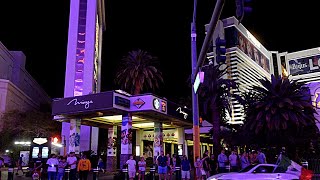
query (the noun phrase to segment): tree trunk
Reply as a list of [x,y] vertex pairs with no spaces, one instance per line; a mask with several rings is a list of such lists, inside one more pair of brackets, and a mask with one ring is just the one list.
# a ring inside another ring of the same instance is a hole
[[141,87],[140,82],[139,80],[136,80],[135,86],[134,95],[136,95],[140,94]]
[[212,104],[211,115],[211,122],[213,126],[213,154],[217,157],[221,150],[220,139],[220,117],[218,109],[218,108],[215,103],[213,106]]

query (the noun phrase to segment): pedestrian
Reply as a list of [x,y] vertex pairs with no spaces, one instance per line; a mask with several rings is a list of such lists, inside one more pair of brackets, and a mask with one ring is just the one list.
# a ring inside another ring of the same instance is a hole
[[66,158],[61,156],[59,159],[58,170],[58,176],[57,180],[63,180],[65,172],[65,168],[67,167],[68,163],[66,162]]
[[146,169],[146,162],[143,156],[139,159],[141,160],[138,162],[138,171],[139,175],[138,179],[140,180],[144,180],[145,173]]
[[4,165],[4,159],[0,157],[0,180],[1,180],[2,168]]
[[203,169],[202,164],[203,164],[199,156],[196,157],[196,162],[194,164],[195,169],[196,173],[195,172],[196,176],[196,180],[202,180],[202,176],[205,175],[205,171]]
[[41,179],[42,171],[44,162],[43,161],[42,156],[39,152],[38,157],[35,161],[34,164],[34,171],[33,176],[32,174],[33,179]]
[[203,169],[205,171],[205,175],[207,179],[210,175],[211,174],[209,174],[211,170],[210,171],[210,167],[209,163],[210,157],[208,155],[208,150],[207,152],[203,154],[203,158],[202,161],[203,165],[202,163]]
[[226,150],[222,149],[220,154],[218,156],[218,165],[219,173],[225,173],[226,171],[226,166],[228,162],[228,159],[226,155],[225,156],[225,151]]
[[249,159],[248,158],[248,154],[245,152],[244,151],[240,159],[241,163],[241,168],[243,169],[250,165]]
[[133,155],[130,155],[129,161],[128,159],[126,163],[128,167],[128,170],[129,180],[131,180],[135,179],[136,173],[136,162],[133,158]]
[[91,161],[88,159],[87,158],[86,154],[83,154],[82,159],[79,160],[77,170],[79,173],[79,179],[82,180],[87,180],[89,171],[91,170]]
[[231,172],[237,172],[238,170],[238,157],[235,152],[234,149],[229,156],[229,160],[230,164]]
[[170,154],[167,154],[167,161],[168,159],[167,164],[167,170],[168,168],[167,173],[167,179],[170,180],[172,179],[172,157],[171,159]]
[[215,158],[214,154],[212,154],[209,162],[211,172],[210,170],[210,174],[211,176],[217,173],[217,169],[218,167],[217,162]]
[[72,180],[77,180],[76,176],[77,170],[77,157],[75,157],[75,152],[70,152],[68,158],[67,156],[67,161],[69,168],[70,166],[69,179]]
[[14,162],[12,156],[10,156],[8,168],[8,180],[13,180],[14,174]]
[[98,164],[98,166],[99,170],[103,172],[104,173],[105,173],[105,169],[104,162],[101,157],[99,157]]
[[46,163],[48,167],[47,171],[48,173],[48,180],[56,180],[57,174],[57,168],[59,163],[57,159],[55,154],[51,154],[49,159],[48,159]]
[[190,176],[191,166],[190,162],[187,158],[186,155],[183,155],[183,158],[181,162],[181,174],[182,180],[190,180]]
[[24,155],[22,154],[21,154],[18,160],[17,164],[17,168],[16,175],[20,174],[18,173],[19,171],[20,169],[23,175],[24,173],[22,167],[23,163],[23,159]]
[[157,159],[157,164],[158,168],[159,180],[163,179],[167,180],[166,173],[167,175],[167,170],[168,160],[166,156],[164,156],[164,152],[162,151],[161,150],[161,154]]
[[258,149],[257,153],[258,151],[257,157],[258,163],[263,164],[267,163],[265,154],[260,150],[262,149]]

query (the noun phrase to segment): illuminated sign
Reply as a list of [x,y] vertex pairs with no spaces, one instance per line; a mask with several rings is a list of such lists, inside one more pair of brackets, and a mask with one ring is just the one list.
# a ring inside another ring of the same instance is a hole
[[159,110],[160,106],[160,102],[159,99],[155,98],[153,101],[153,107],[157,110]]
[[181,114],[183,114],[184,119],[187,119],[188,115],[188,113],[187,113],[184,111],[183,111],[181,107],[179,107],[175,110]]
[[74,99],[73,99],[67,103],[68,107],[70,105],[78,106],[76,105],[84,105],[85,109],[88,109],[93,102],[92,100],[82,101],[78,101],[78,99],[76,98]]
[[307,57],[296,59],[292,59],[288,61],[289,65],[290,73],[290,75],[295,75],[306,74],[316,72],[320,72],[319,66],[320,62],[320,55],[316,55],[314,56]]
[[33,141],[34,143],[39,145],[44,144],[48,142],[47,139],[48,138],[34,138]]
[[161,110],[162,112],[166,112],[167,107],[167,103],[165,101],[161,101]]
[[139,98],[133,102],[133,105],[137,107],[139,109],[146,103],[141,99]]

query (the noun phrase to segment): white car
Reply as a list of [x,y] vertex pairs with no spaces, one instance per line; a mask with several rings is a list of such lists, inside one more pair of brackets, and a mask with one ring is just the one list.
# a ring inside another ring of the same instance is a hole
[[299,180],[299,175],[298,177],[299,172],[294,171],[286,172],[278,168],[277,170],[277,164],[253,164],[255,165],[250,165],[247,167],[243,169],[238,172],[222,173],[209,177],[207,180],[263,180],[274,180],[278,179],[287,180]]

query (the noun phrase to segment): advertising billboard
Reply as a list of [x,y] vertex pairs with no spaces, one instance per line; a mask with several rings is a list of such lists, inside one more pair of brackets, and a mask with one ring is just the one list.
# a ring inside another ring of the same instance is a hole
[[270,73],[270,59],[263,54],[257,47],[248,40],[248,38],[239,31],[233,26],[225,29],[226,39],[226,44],[227,48],[236,47],[237,47],[245,54],[261,67],[266,71],[269,73]]
[[305,74],[317,72],[320,72],[319,65],[319,63],[320,55],[316,55],[312,56],[295,59],[291,59],[288,61],[289,65],[289,72],[292,76]]

